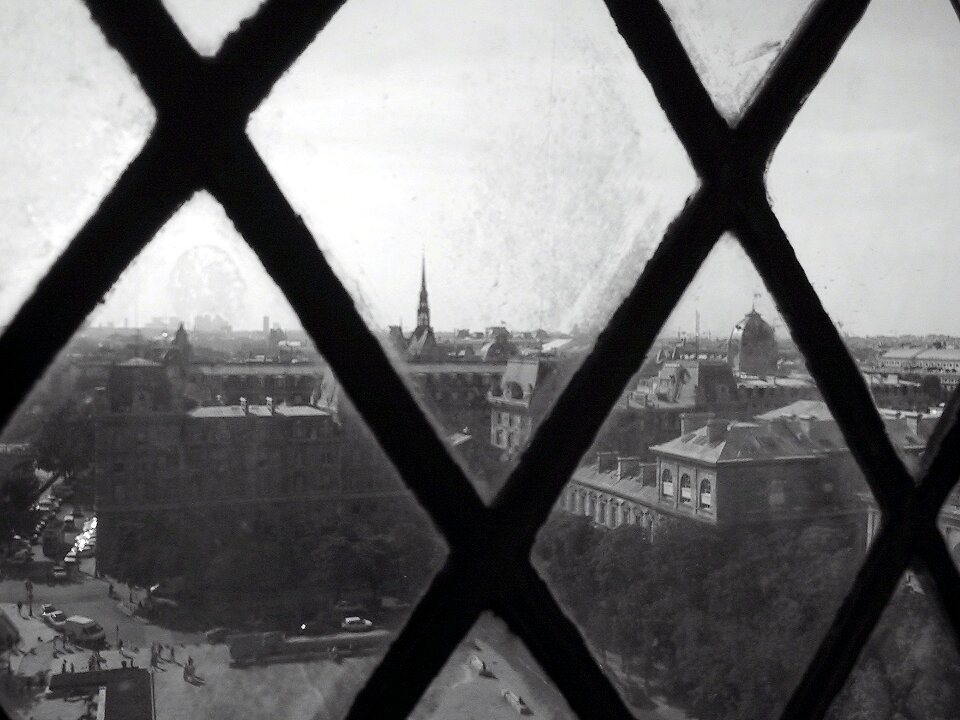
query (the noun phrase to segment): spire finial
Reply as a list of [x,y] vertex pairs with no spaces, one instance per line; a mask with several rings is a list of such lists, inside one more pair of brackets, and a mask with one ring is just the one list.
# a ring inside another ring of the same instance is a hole
[[417,328],[428,328],[430,324],[430,316],[426,284],[425,267],[425,251],[422,251],[421,274],[421,286],[417,314]]

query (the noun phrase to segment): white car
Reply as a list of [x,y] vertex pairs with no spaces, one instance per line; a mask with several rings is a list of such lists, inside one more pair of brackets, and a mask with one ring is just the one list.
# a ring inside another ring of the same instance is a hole
[[515,693],[509,690],[503,690],[502,695],[507,702],[521,715],[530,715],[532,712],[523,699]]
[[348,631],[359,632],[370,630],[373,628],[373,624],[370,620],[355,616],[345,618],[341,624],[341,628]]
[[47,613],[42,616],[43,621],[47,623],[50,627],[61,632],[64,628],[64,625],[67,618],[64,612],[57,610],[50,613]]

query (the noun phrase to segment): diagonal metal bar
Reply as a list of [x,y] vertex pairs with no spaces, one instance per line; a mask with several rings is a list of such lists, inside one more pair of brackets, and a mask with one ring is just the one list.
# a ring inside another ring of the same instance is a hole
[[480,585],[470,563],[462,560],[453,552],[447,564],[418,603],[400,635],[393,642],[387,654],[358,693],[345,720],[376,718],[380,720],[405,720],[415,708],[416,704],[485,608],[487,584]]
[[909,541],[910,530],[909,521],[899,518],[897,522],[885,523],[870,549],[849,593],[842,603],[828,632],[781,715],[781,720],[813,720],[824,716],[852,670],[862,648],[871,635],[911,557],[912,545]]
[[764,194],[753,184],[753,193],[742,212],[738,213],[737,232],[741,242],[774,298],[795,339],[817,384],[840,427],[851,451],[860,464],[882,510],[887,512],[903,503],[913,490],[913,482],[891,443],[863,378],[846,349],[837,331],[808,280]]
[[668,15],[657,0],[605,0],[614,22],[644,73],[674,130],[690,157],[694,167],[703,178],[710,178],[717,174],[723,161],[723,153],[733,135],[729,127],[716,110],[711,99],[674,30]]
[[935,518],[940,512],[951,491],[955,488],[960,480],[960,386],[951,396],[933,433],[927,444],[922,471],[923,479],[919,486],[921,514],[929,518]]
[[214,168],[209,187],[273,279],[278,284],[354,404],[424,508],[454,547],[472,544],[484,507],[459,466],[454,462],[387,357],[383,347],[366,326],[354,304],[301,219],[290,206],[250,142],[245,137],[237,141],[236,155],[227,168]]
[[[165,152],[163,139],[155,133],[123,173],[95,212],[52,266],[0,336],[0,367],[4,368],[6,382],[0,384],[0,427],[6,426],[34,383],[110,289],[123,270],[130,264],[167,219],[193,192],[192,182],[177,159]],[[135,204],[128,202],[133,196],[139,200]]]
[[[845,41],[865,12],[871,0],[819,0],[811,8],[779,56],[772,65],[754,100],[747,108],[737,127],[738,143],[743,147],[749,147],[748,143],[759,143],[771,152],[780,141],[793,119],[831,64]],[[766,163],[769,152],[762,159]]]
[[632,720],[633,716],[593,656],[577,627],[559,607],[548,587],[529,564],[525,564],[519,574],[509,582],[501,583],[492,609],[504,618],[513,632],[523,639],[534,658],[562,693],[576,716],[580,718],[598,717],[607,720]]
[[[660,329],[721,233],[727,220],[720,194],[706,187],[696,194],[668,231],[644,270],[638,283],[614,314],[607,327],[599,336],[593,349],[561,392],[549,414],[537,430],[517,467],[494,502],[493,507],[507,518],[506,523],[512,529],[519,557],[525,557],[557,497],[591,444],[596,433],[628,381],[637,370]],[[570,417],[577,417],[579,422],[569,423]]]
[[216,66],[221,70],[224,80],[243,91],[242,111],[249,115],[265,99],[275,83],[313,41],[343,5],[346,0],[270,0],[254,16],[243,21],[238,29],[229,35],[216,56]]
[[88,9],[110,44],[118,50],[133,71],[158,113],[158,122],[163,123],[168,113],[177,111],[179,100],[191,94],[202,64],[201,59],[186,40],[175,22],[166,11],[160,0],[142,0],[138,2],[119,2],[115,0],[85,0]]
[[960,653],[960,603],[956,602],[960,595],[960,577],[953,557],[945,543],[944,538],[936,527],[927,526],[921,532],[919,538],[919,560],[923,565],[934,588],[940,610],[952,628],[955,642]]

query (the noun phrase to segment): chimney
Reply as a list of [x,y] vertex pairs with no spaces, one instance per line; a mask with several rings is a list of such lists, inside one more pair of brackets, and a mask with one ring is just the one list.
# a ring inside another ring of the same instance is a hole
[[727,435],[729,427],[729,420],[711,419],[707,424],[708,442],[718,442],[725,439]]
[[597,452],[597,462],[598,472],[603,473],[611,472],[618,469],[618,454],[615,452],[605,452]]
[[270,415],[275,414],[275,410],[273,398],[269,396],[265,398],[265,404]]
[[248,414],[248,405],[246,397],[239,397],[239,404],[242,411],[244,415]]
[[633,456],[627,457],[618,457],[618,478],[621,480],[628,478],[639,479],[641,472],[640,458]]
[[680,418],[680,434],[685,435],[709,424],[714,418],[715,414],[711,412],[693,412],[691,413],[681,413]]

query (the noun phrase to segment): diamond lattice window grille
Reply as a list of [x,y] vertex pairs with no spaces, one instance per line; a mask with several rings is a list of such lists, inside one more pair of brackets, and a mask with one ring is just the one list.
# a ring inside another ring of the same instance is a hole
[[[802,270],[766,198],[763,175],[773,149],[867,7],[868,0],[820,0],[806,16],[740,120],[731,128],[718,113],[657,0],[607,0],[607,6],[702,179],[701,189],[671,225],[660,247],[537,433],[504,490],[490,508],[484,508],[397,375],[302,222],[293,211],[245,136],[246,118],[342,3],[311,0],[271,0],[226,40],[213,59],[198,56],[158,1],[86,0],[108,41],[123,54],[157,111],[157,125],[149,141],[0,337],[0,363],[8,373],[0,395],[0,419],[5,425],[40,374],[128,264],[170,216],[196,190],[204,188],[218,200],[285,295],[411,489],[445,535],[451,550],[448,562],[353,705],[349,717],[405,718],[482,610],[497,612],[526,644],[580,717],[629,718],[628,711],[530,564],[529,553],[537,531],[606,414],[710,249],[725,231],[734,231],[769,287],[868,480],[886,518],[852,590],[784,712],[783,718],[821,718],[844,682],[905,568],[912,565],[931,574],[931,588],[960,638],[959,576],[935,523],[940,508],[960,471],[960,403],[955,395],[928,450],[919,480],[915,484],[895,454],[863,381]],[[378,378],[378,392],[363,392],[370,377]]]

